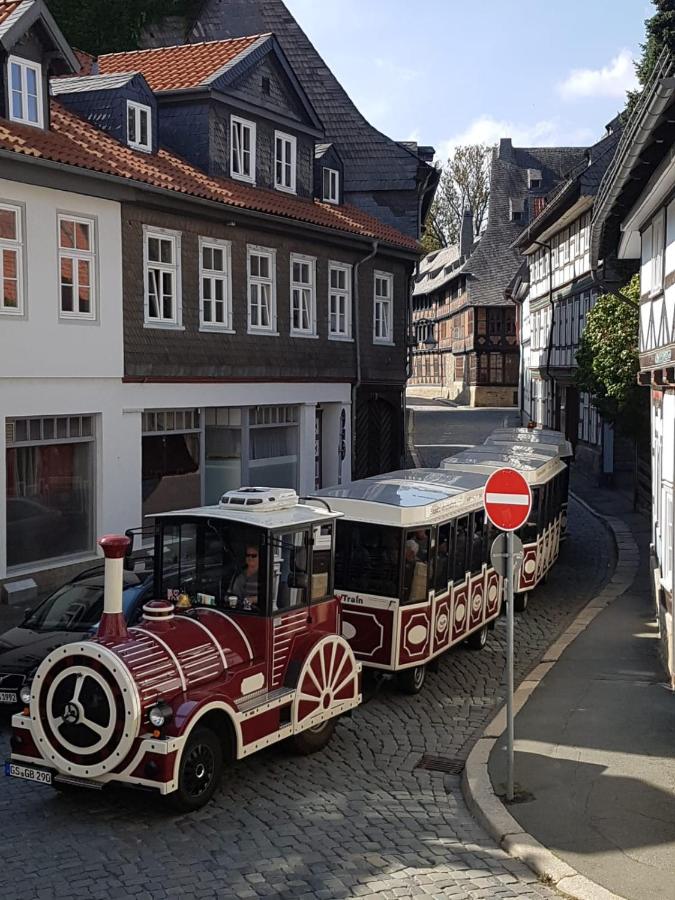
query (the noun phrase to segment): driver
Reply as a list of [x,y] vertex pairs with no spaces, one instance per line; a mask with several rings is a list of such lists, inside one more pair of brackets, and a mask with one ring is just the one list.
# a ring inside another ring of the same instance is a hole
[[254,545],[247,545],[245,551],[245,568],[233,577],[228,592],[238,598],[238,608],[257,611],[258,607],[259,554],[259,548]]

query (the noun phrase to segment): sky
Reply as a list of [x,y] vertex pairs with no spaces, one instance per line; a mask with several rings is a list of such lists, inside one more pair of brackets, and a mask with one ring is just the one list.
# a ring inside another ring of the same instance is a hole
[[511,137],[515,146],[588,145],[602,136],[605,124],[624,106],[625,91],[636,86],[633,60],[639,57],[645,21],[655,10],[646,0],[420,0],[285,0],[288,7],[366,118],[379,129],[396,140],[413,140],[436,147],[437,158],[444,160],[455,145],[469,143],[496,143],[500,137]]

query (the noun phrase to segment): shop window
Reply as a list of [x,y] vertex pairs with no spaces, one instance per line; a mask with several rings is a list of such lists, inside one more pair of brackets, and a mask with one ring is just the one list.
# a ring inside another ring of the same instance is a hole
[[207,408],[204,413],[205,466],[204,477],[204,503],[215,504],[226,491],[238,489],[242,484],[242,412],[240,408]]
[[197,410],[149,410],[144,413],[142,444],[142,493],[143,515],[200,506],[201,502],[201,483],[199,415]]
[[297,407],[255,407],[249,413],[249,479],[251,483],[275,487],[296,487],[298,478],[298,420]]
[[54,558],[92,551],[95,490],[95,453],[93,416],[77,416],[6,420],[7,445],[6,464],[7,564],[9,568]]

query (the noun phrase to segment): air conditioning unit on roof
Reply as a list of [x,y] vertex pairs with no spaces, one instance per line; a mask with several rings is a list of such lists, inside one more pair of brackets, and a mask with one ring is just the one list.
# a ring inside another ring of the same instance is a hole
[[241,487],[240,489],[228,491],[222,495],[219,503],[220,507],[243,508],[252,511],[258,511],[262,512],[275,510],[292,508],[298,504],[298,495],[293,489],[262,487]]

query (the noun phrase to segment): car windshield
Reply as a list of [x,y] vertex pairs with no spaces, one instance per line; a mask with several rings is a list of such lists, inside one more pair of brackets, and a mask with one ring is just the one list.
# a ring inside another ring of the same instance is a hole
[[103,609],[103,586],[83,584],[68,584],[56,591],[27,619],[24,626],[39,631],[85,631],[99,622]]

